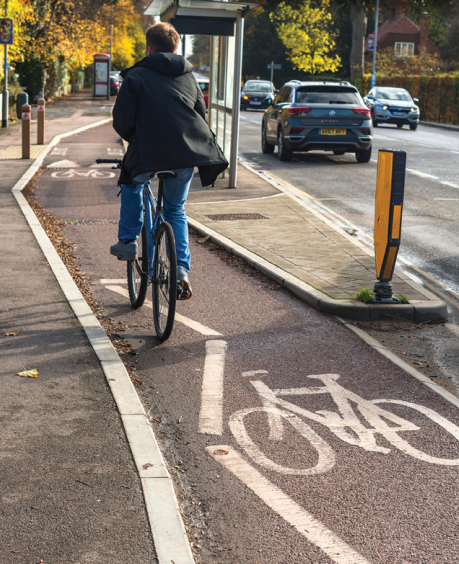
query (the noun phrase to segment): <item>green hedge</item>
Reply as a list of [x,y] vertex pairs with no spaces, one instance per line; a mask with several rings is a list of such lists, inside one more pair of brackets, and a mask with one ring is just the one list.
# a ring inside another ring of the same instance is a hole
[[[421,115],[421,120],[439,123],[459,125],[459,76],[407,76],[377,77],[376,82],[378,86],[385,86],[400,87],[408,90],[411,96],[419,99],[419,104]],[[363,77],[354,81],[355,86],[360,90],[362,96],[368,93],[371,88],[371,75],[364,75]]]

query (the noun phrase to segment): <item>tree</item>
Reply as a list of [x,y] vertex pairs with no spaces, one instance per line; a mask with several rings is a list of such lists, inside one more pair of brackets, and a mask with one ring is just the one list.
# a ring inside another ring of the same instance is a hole
[[352,24],[352,45],[350,55],[349,57],[351,80],[354,80],[356,76],[361,76],[364,71],[364,46],[367,24],[367,16],[365,10],[365,0],[350,0],[350,12]]
[[313,75],[327,71],[336,72],[341,65],[341,58],[332,52],[335,50],[335,36],[332,26],[332,17],[330,11],[330,0],[321,0],[317,3],[317,7],[312,6],[311,0],[305,0],[295,8],[282,1],[276,11],[270,14],[270,18],[274,23],[279,37],[287,50],[289,58],[295,68],[309,73]]

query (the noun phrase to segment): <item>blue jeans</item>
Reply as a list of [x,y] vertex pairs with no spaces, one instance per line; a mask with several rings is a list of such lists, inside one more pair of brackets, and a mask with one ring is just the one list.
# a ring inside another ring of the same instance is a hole
[[[190,269],[190,255],[188,237],[188,227],[185,209],[185,204],[193,175],[193,168],[176,170],[177,178],[165,178],[163,186],[163,214],[165,219],[172,227],[176,243],[177,257],[177,265],[183,267],[188,273]],[[142,202],[144,184],[134,182],[129,185],[121,185],[121,204],[118,237],[120,241],[136,240],[141,232],[143,224],[143,209]]]

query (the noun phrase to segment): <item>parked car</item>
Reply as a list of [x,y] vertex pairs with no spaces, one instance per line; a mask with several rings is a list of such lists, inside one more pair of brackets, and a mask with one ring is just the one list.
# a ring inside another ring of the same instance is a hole
[[207,77],[197,73],[193,73],[196,79],[204,97],[204,100],[207,106],[208,106],[209,83],[209,79]]
[[241,110],[254,109],[266,109],[271,105],[277,92],[272,82],[260,80],[249,80],[244,85],[241,92]]
[[357,89],[347,82],[310,82],[290,81],[281,88],[272,104],[265,112],[262,122],[262,151],[266,154],[272,154],[276,145],[278,146],[278,156],[281,161],[291,160],[294,152],[305,152],[315,150],[331,151],[336,155],[342,155],[346,153],[355,153],[358,163],[366,163],[371,159],[372,145],[372,124],[370,111],[365,105]]
[[110,76],[110,96],[115,96],[118,94],[121,83],[120,78],[112,76]]
[[419,122],[420,116],[419,108],[416,104],[420,101],[416,98],[412,99],[407,90],[401,88],[389,87],[374,87],[364,98],[365,104],[370,108],[374,127],[382,123],[396,124],[400,128],[408,124],[411,130],[416,130]]

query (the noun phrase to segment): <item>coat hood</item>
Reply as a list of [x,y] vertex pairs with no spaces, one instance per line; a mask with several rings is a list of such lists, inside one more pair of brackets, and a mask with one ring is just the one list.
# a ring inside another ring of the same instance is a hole
[[172,53],[155,53],[150,55],[149,55],[131,67],[123,70],[120,74],[124,78],[130,70],[141,67],[146,67],[166,75],[173,76],[179,76],[191,72],[193,66],[185,58],[180,55]]

